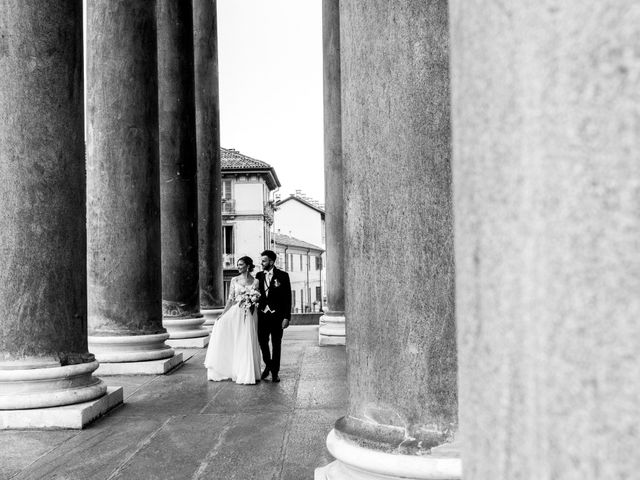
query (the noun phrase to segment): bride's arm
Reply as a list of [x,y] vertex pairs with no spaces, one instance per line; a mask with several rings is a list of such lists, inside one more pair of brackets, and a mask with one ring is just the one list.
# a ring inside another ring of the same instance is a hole
[[233,304],[235,288],[234,282],[237,280],[234,278],[232,278],[230,284],[229,288],[229,292],[226,304],[224,309],[221,315],[227,312],[232,305]]

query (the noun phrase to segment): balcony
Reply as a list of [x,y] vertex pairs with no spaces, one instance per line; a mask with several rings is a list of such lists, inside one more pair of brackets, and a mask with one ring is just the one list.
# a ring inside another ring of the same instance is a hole
[[274,222],[274,214],[275,210],[274,205],[272,201],[269,201],[264,203],[264,209],[263,209],[265,220],[266,220],[268,224],[272,225]]
[[226,269],[232,269],[236,268],[235,254],[223,254],[223,268]]
[[222,214],[224,215],[235,214],[235,201],[231,199],[223,199],[222,202]]

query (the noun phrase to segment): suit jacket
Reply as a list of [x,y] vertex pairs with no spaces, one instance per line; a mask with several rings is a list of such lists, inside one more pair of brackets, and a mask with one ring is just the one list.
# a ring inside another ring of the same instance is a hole
[[279,319],[291,319],[291,287],[288,273],[274,267],[267,297],[265,282],[265,271],[257,272],[256,277],[259,281],[259,287],[260,297],[258,305],[259,316],[268,305],[271,310],[276,312],[274,316]]

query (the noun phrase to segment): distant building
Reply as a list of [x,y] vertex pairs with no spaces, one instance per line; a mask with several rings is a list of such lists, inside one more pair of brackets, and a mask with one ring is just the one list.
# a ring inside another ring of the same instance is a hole
[[233,149],[221,149],[222,205],[223,262],[225,289],[226,296],[230,279],[237,274],[236,263],[241,256],[248,255],[259,265],[260,253],[264,250],[272,247],[271,228],[274,222],[274,208],[273,192],[281,186],[274,168],[265,162],[249,157]]
[[276,230],[315,245],[321,246],[324,250],[326,244],[325,233],[325,215],[324,206],[318,202],[307,197],[299,191],[282,200],[276,201],[276,209],[275,220]]
[[324,309],[324,284],[325,280],[324,271],[323,248],[290,236],[276,233],[274,240],[275,250],[278,256],[277,267],[289,272],[292,292],[292,311],[296,313],[313,312],[318,312]]
[[295,308],[298,312],[317,311],[323,309],[326,302],[325,287],[325,217],[324,206],[298,191],[285,199],[276,201],[275,224],[277,251],[284,255],[286,250],[286,259],[281,259],[280,268],[285,268],[289,271],[292,282],[292,289],[295,293]]

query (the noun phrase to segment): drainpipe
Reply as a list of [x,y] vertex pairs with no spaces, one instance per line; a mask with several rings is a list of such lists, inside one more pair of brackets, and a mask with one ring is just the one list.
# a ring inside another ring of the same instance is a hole
[[311,295],[309,285],[309,278],[310,262],[310,258],[309,253],[310,255],[310,249],[307,249],[307,255],[306,282],[306,292],[308,296],[308,302],[307,302],[310,307],[310,312],[311,310],[311,306],[312,304],[311,299]]

